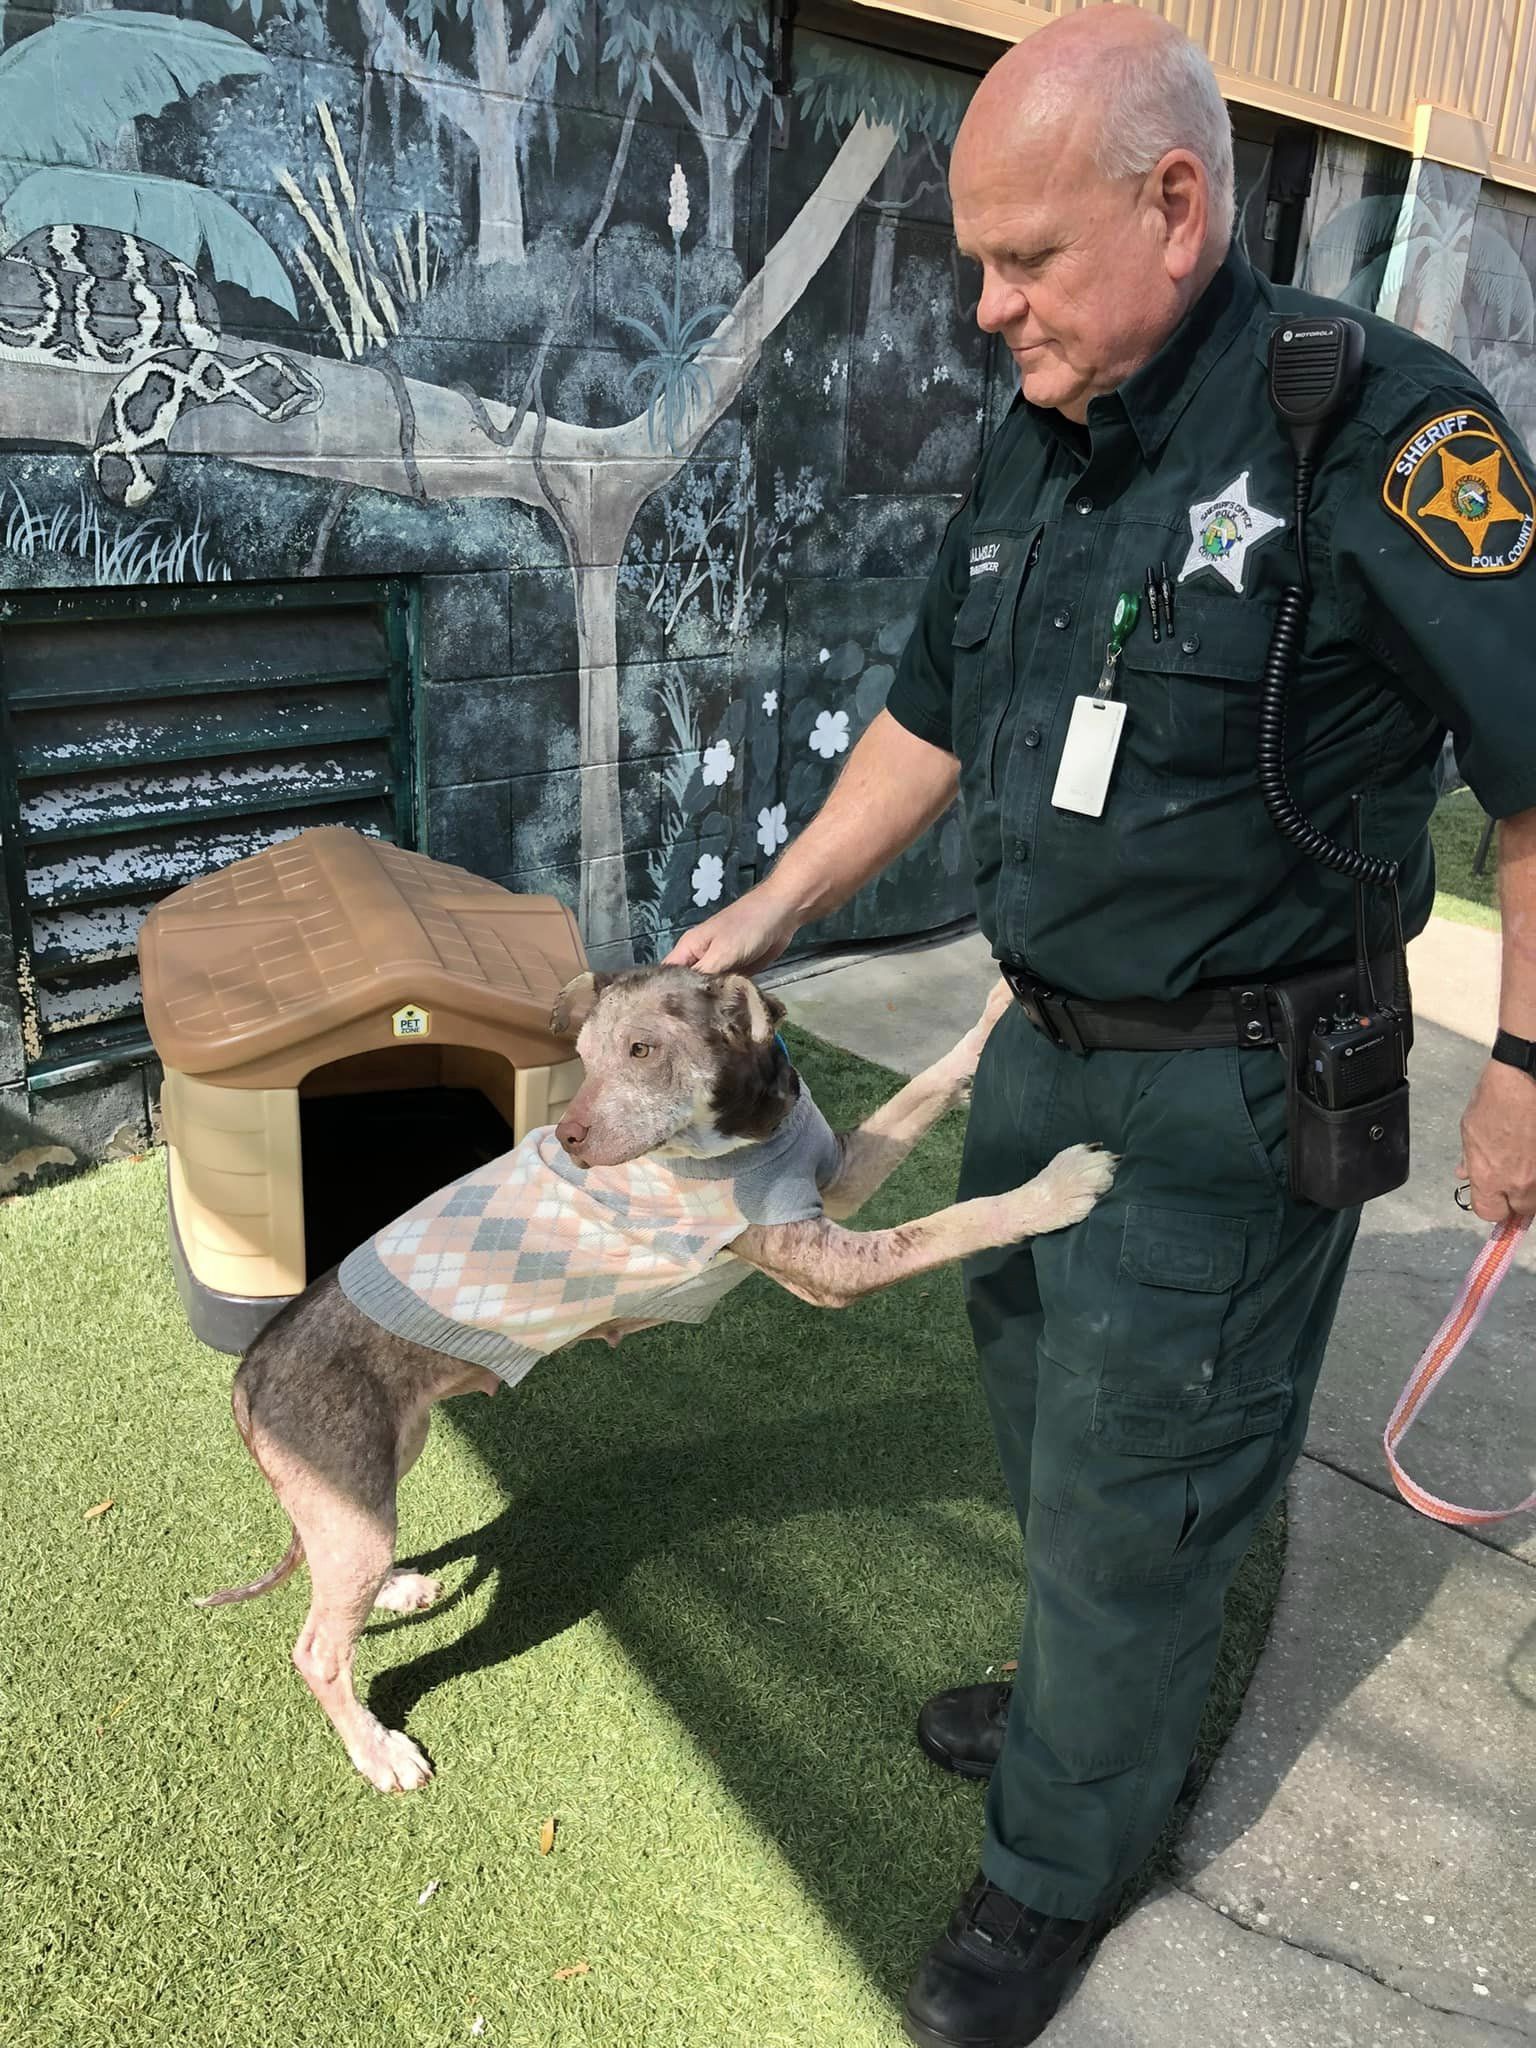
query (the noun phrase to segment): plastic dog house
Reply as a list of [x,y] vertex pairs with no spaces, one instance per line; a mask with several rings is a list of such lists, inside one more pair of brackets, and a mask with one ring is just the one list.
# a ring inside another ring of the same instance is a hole
[[164,1069],[161,1124],[169,1155],[169,1232],[177,1285],[195,1334],[218,1350],[242,1352],[271,1315],[375,1230],[432,1189],[511,1148],[529,1129],[556,1120],[579,1086],[580,1064],[548,1025],[554,995],[587,964],[572,914],[552,897],[518,896],[462,870],[339,827],[310,831],[192,882],[157,904],[139,934],[146,1025]]

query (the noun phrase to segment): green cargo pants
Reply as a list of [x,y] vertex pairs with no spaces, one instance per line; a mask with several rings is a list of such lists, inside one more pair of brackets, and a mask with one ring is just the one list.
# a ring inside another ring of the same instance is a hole
[[977,1078],[961,1180],[962,1197],[997,1192],[1029,1178],[1063,1145],[1096,1139],[1123,1157],[1113,1190],[1081,1226],[967,1262],[966,1295],[1002,1465],[1023,1532],[1028,1584],[1017,1676],[1003,1754],[989,1786],[983,1870],[1011,1896],[1045,1913],[1086,1920],[1107,1907],[1153,1846],[1185,1776],[1214,1667],[1227,1586],[1302,1447],[1307,1416],[1358,1223],[1359,1209],[1337,1214],[1293,1202],[1286,1193],[1283,1061],[1273,1049],[1075,1055],[1051,1045],[1016,1008],[992,1032]]

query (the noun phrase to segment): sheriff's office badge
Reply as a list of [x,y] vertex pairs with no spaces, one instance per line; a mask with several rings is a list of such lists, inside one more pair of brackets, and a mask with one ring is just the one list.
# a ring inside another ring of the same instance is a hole
[[1508,574],[1520,566],[1531,546],[1536,497],[1500,432],[1482,412],[1466,409],[1440,414],[1424,422],[1394,456],[1383,481],[1382,496],[1387,507],[1444,566],[1465,577]]
[[1249,471],[1244,471],[1212,499],[1192,504],[1188,511],[1192,540],[1178,578],[1180,584],[1203,569],[1214,572],[1236,593],[1241,595],[1247,550],[1284,527],[1286,521],[1253,504],[1249,496]]

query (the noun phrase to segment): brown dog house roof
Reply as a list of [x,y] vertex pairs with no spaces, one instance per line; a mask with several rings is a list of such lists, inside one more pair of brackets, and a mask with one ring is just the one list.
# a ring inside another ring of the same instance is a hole
[[553,997],[587,964],[572,913],[552,897],[515,895],[468,872],[345,829],[330,827],[307,832],[193,882],[154,907],[139,937],[147,1027],[163,1065],[234,1088],[291,1089],[321,1065],[413,1036],[497,1054],[519,1069],[570,1061],[571,1044],[550,1032]]

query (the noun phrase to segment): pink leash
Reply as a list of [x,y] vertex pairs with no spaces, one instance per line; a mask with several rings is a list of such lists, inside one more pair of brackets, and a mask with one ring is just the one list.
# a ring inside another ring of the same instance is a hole
[[1514,1217],[1496,1226],[1478,1255],[1448,1316],[1423,1354],[1393,1412],[1383,1436],[1385,1455],[1398,1489],[1407,1502],[1427,1517],[1460,1527],[1483,1527],[1536,1506],[1536,1492],[1516,1506],[1499,1510],[1466,1508],[1444,1501],[1409,1478],[1396,1455],[1396,1448],[1420,1413],[1437,1384],[1450,1369],[1473,1334],[1513,1260],[1518,1244],[1532,1219]]

